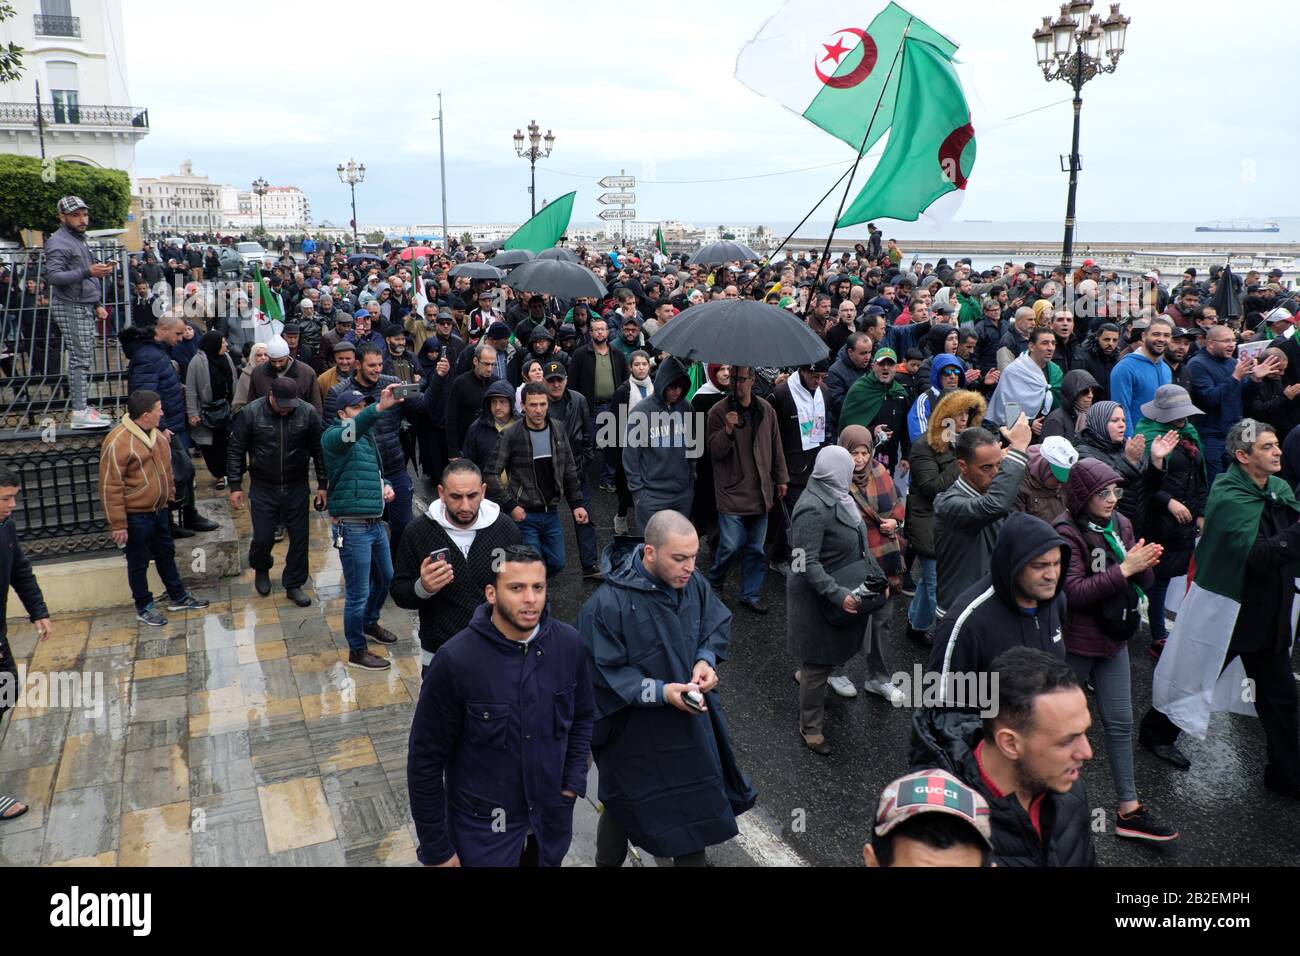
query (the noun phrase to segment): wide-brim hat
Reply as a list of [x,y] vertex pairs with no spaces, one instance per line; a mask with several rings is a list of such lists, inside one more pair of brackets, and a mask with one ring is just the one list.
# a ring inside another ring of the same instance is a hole
[[1140,406],[1143,416],[1151,420],[1164,424],[1180,419],[1203,414],[1205,413],[1193,404],[1185,387],[1173,384],[1159,386],[1152,400]]

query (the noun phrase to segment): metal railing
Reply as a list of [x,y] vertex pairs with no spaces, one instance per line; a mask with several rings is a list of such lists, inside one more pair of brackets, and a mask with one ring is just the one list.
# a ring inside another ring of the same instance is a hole
[[[125,106],[42,103],[40,107],[42,123],[52,126],[77,125],[81,126],[149,129],[148,109]],[[34,103],[4,102],[0,105],[0,126],[35,126],[37,122],[37,107]]]
[[34,14],[35,36],[71,37],[81,37],[81,31],[80,18],[73,16],[54,16],[39,14]]

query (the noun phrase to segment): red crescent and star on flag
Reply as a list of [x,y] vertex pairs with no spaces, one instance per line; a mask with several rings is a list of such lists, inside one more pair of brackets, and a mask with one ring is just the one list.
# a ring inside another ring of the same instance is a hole
[[[851,88],[863,82],[872,72],[877,62],[878,52],[875,42],[865,30],[851,27],[834,31],[831,35],[836,41],[832,44],[822,43],[826,55],[814,59],[814,69],[818,78],[825,86],[839,90]],[[862,57],[857,66],[841,76],[834,75],[844,57],[861,43]],[[844,36],[852,36],[855,42],[845,46]],[[821,66],[831,62],[830,73],[824,71]]]

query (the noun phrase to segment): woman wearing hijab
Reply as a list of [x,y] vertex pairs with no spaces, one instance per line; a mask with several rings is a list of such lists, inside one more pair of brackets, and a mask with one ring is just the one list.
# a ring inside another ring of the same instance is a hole
[[[870,626],[870,615],[855,619],[861,606],[851,592],[862,582],[882,574],[869,549],[867,530],[852,495],[854,464],[852,453],[839,446],[827,446],[819,450],[808,482],[791,518],[791,545],[804,567],[787,575],[787,647],[800,664],[794,675],[799,687],[800,733],[805,744],[818,755],[826,756],[832,751],[824,733],[825,689],[834,668],[847,662],[861,650]],[[828,612],[833,609],[849,616],[851,623],[840,625],[830,623]]]
[[1148,498],[1160,489],[1163,477],[1163,459],[1177,444],[1176,433],[1151,443],[1149,454],[1146,438],[1137,434],[1125,441],[1126,423],[1124,408],[1114,401],[1094,402],[1087,414],[1084,428],[1079,434],[1076,446],[1080,459],[1100,459],[1121,476],[1119,510],[1131,522],[1136,537],[1142,537],[1144,532]]
[[[902,533],[905,514],[905,501],[896,492],[889,470],[874,458],[874,448],[871,430],[859,425],[849,425],[842,430],[837,443],[852,455],[854,467],[850,492],[867,532],[868,544],[872,556],[890,585],[891,593],[897,593],[905,570],[903,552],[906,542]],[[890,682],[890,674],[883,657],[883,648],[893,617],[891,600],[872,615],[865,648],[869,672],[863,688],[896,704],[903,703],[904,693]],[[839,675],[830,679],[832,689],[844,696],[855,696],[857,692],[845,694],[835,686],[837,680],[847,682],[852,691],[852,682]]]
[[1044,441],[1051,436],[1060,436],[1073,444],[1086,423],[1086,416],[1093,403],[1101,399],[1103,392],[1095,377],[1089,371],[1077,367],[1064,375],[1062,386],[1062,401],[1060,406],[1047,415],[1042,428],[1041,437]]
[[185,382],[185,395],[190,437],[199,447],[207,468],[216,479],[216,488],[223,489],[225,485],[227,443],[232,415],[230,410],[234,395],[235,367],[229,355],[227,342],[219,331],[205,332],[199,341],[198,350],[188,366]]

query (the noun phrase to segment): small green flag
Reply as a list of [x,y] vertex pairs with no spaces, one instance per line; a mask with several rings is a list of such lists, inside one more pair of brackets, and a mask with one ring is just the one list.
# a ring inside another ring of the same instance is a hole
[[667,253],[665,240],[663,234],[662,225],[657,226],[655,241],[657,250],[662,254],[666,254]]
[[280,335],[283,329],[284,319],[279,300],[272,293],[266,279],[262,276],[260,264],[255,262],[253,266],[253,272],[258,285],[259,308],[262,312],[271,328],[272,335]]
[[506,250],[521,249],[539,253],[554,246],[567,230],[571,217],[576,191],[567,194],[548,204],[507,239],[502,248]]
[[[839,220],[837,229],[879,218],[914,221],[935,206],[937,200],[950,193],[964,191],[976,157],[976,141],[969,108],[958,76],[946,53],[927,42],[910,38],[905,41],[901,77],[887,145],[867,184]],[[956,203],[944,203],[949,216]]]

